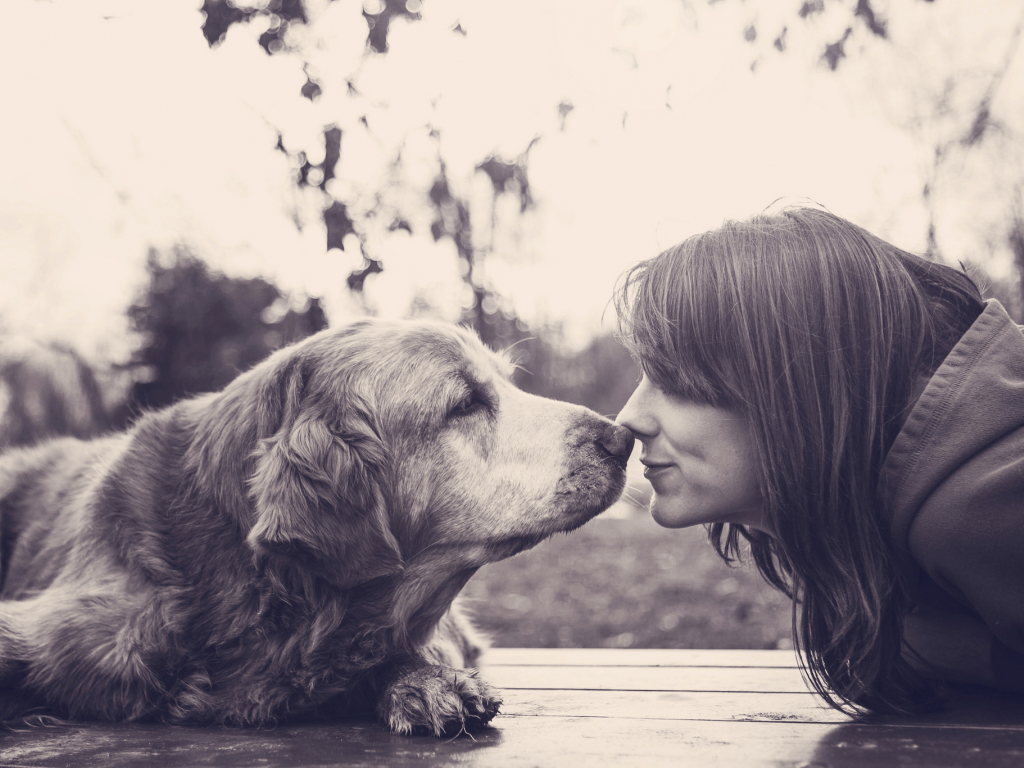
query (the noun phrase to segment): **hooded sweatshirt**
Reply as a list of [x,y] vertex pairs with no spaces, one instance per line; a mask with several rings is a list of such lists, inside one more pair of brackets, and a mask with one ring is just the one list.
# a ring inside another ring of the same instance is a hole
[[909,553],[912,584],[929,581],[984,622],[994,635],[992,652],[994,680],[1007,689],[1024,691],[1024,330],[1015,324],[998,301],[991,300],[927,383],[886,458],[881,477],[881,491],[892,516],[892,533],[898,546]]

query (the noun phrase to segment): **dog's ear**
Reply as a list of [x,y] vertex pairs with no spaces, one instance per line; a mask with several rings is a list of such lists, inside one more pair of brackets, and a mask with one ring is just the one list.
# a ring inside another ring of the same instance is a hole
[[257,517],[247,539],[259,557],[311,571],[344,589],[378,577],[397,572],[401,567],[400,549],[389,527],[381,482],[388,460],[386,447],[355,403],[341,404],[339,416],[329,417],[313,404],[303,404],[304,378],[297,369],[285,374],[276,394],[283,400],[280,410],[272,409],[281,418],[277,431],[259,442],[250,489]]

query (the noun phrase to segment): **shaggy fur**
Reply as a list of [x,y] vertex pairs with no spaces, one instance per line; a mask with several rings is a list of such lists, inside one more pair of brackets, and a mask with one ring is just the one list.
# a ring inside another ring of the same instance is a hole
[[481,647],[452,601],[478,567],[527,549],[553,533],[577,528],[612,503],[621,491],[632,438],[628,431],[583,408],[527,395],[509,383],[510,365],[463,329],[441,324],[362,321],[283,349],[218,393],[188,400],[142,417],[129,432],[91,441],[63,439],[0,457],[0,687],[14,694],[21,710],[34,705],[73,719],[141,720],[259,725],[298,715],[336,716],[371,710],[398,733],[421,729],[437,734],[487,722],[497,713],[501,698],[470,669]]

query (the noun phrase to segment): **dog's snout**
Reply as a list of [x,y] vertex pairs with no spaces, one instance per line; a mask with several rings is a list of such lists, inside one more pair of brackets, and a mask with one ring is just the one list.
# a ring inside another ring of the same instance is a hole
[[630,456],[634,445],[635,438],[630,430],[617,424],[609,424],[599,438],[598,443],[613,456],[626,459]]

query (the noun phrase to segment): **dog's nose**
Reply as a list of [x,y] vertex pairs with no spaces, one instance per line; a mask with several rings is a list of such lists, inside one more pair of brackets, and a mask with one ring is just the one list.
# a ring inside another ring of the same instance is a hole
[[615,424],[609,424],[602,434],[598,441],[601,446],[613,456],[619,457],[624,459],[629,457],[632,451],[634,445],[635,439],[631,431],[625,427]]

